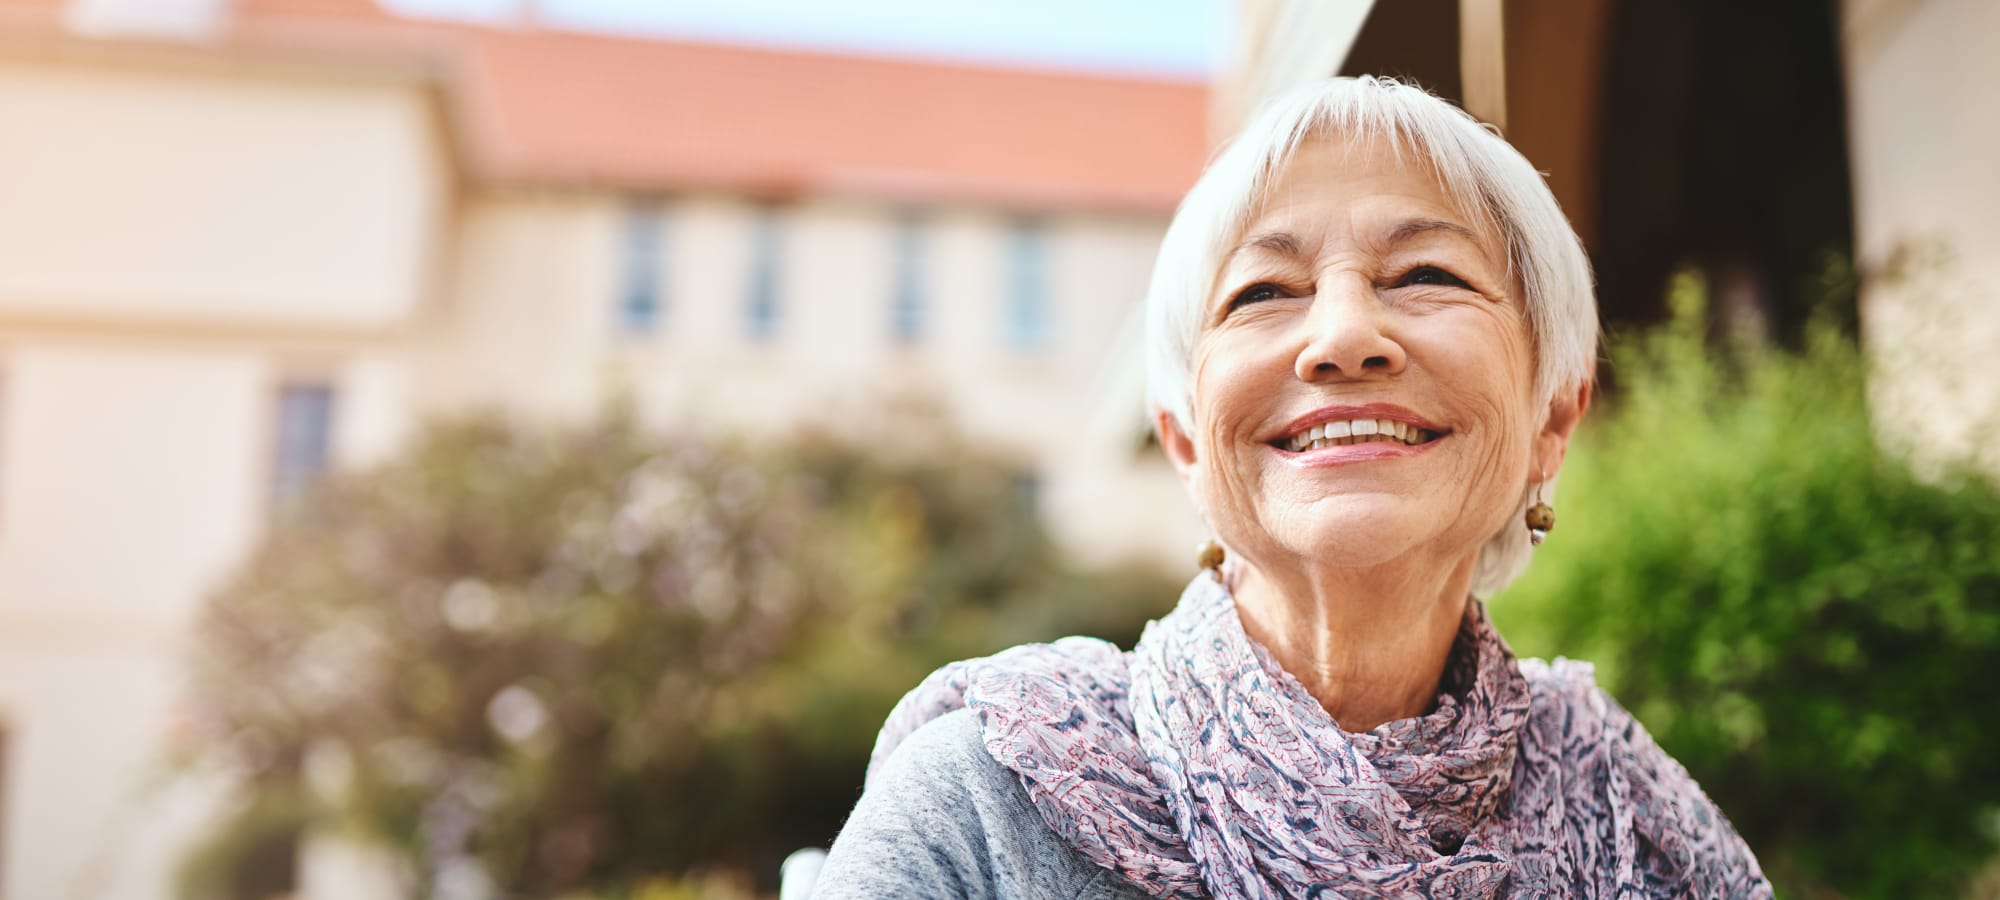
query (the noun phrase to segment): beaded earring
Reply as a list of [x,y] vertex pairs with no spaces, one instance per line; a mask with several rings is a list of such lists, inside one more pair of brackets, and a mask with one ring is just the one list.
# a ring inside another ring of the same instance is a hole
[[1220,544],[1213,540],[1206,540],[1199,545],[1197,551],[1197,562],[1200,569],[1211,571],[1219,581],[1221,577],[1221,567],[1226,558],[1226,553]]
[[1543,480],[1536,485],[1536,502],[1527,509],[1524,518],[1529,534],[1531,545],[1538,546],[1542,544],[1555,525],[1555,517],[1552,507],[1542,500],[1542,493],[1546,484],[1545,473]]

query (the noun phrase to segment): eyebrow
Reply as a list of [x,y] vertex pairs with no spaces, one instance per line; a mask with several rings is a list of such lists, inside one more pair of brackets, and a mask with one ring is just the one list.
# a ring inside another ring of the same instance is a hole
[[1225,261],[1251,249],[1262,250],[1286,257],[1299,258],[1306,255],[1302,244],[1296,236],[1288,232],[1270,231],[1253,235],[1231,250]]
[[[1425,234],[1442,233],[1463,238],[1477,244],[1480,236],[1465,225],[1443,219],[1419,218],[1401,221],[1389,232],[1385,244],[1394,245]],[[1249,250],[1259,250],[1294,259],[1301,259],[1307,255],[1301,241],[1293,233],[1282,231],[1267,231],[1252,235],[1229,252],[1224,259],[1225,266],[1237,256]]]
[[1399,243],[1414,237],[1430,233],[1441,232],[1460,237],[1477,244],[1480,238],[1473,230],[1461,224],[1447,220],[1431,218],[1406,220],[1391,230],[1387,242],[1391,244]]

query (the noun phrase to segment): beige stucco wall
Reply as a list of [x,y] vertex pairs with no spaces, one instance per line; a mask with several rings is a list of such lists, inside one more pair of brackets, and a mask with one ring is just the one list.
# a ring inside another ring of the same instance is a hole
[[738,198],[696,195],[661,200],[663,276],[659,327],[647,334],[620,333],[616,317],[629,199],[590,193],[500,192],[467,201],[451,300],[431,327],[420,378],[427,408],[436,412],[495,407],[560,420],[587,416],[620,391],[630,393],[647,419],[663,427],[769,433],[807,424],[867,435],[892,417],[885,405],[931,409],[946,426],[1017,461],[1040,480],[1051,525],[1087,560],[1148,556],[1178,560],[1199,530],[1166,467],[1137,453],[1142,412],[1135,407],[1124,430],[1092,428],[1114,386],[1105,365],[1141,296],[1164,222],[1158,218],[1076,213],[1044,216],[1050,340],[1031,350],[1010,345],[1004,327],[1013,213],[948,205],[922,210],[924,333],[905,345],[890,329],[897,233],[908,210],[868,200],[818,199],[777,206],[779,327],[769,338],[751,338],[744,322],[757,207]]
[[595,410],[598,360],[606,335],[604,322],[610,313],[610,279],[617,256],[615,224],[604,197],[552,192],[497,198],[475,195],[463,203],[457,220],[444,300],[419,329],[419,348],[413,364],[416,392],[425,415],[434,416],[479,409],[495,409],[542,420],[571,420]]
[[6,359],[8,422],[3,449],[9,477],[0,504],[8,532],[0,545],[0,597],[6,597],[5,614],[173,623],[183,619],[215,570],[239,555],[257,520],[257,484],[241,475],[266,468],[255,435],[261,433],[263,366],[254,355],[44,340],[15,346]]
[[232,335],[208,338],[11,329],[0,317],[0,714],[10,734],[0,897],[165,897],[179,850],[207,809],[205,797],[162,780],[188,653],[187,628],[205,597],[243,556],[267,521],[277,386],[290,377],[324,378],[336,391],[332,454],[338,465],[365,464],[391,447],[410,423],[401,370],[394,351],[330,344],[309,355]]
[[188,628],[201,602],[253,544],[269,515],[277,392],[287,378],[323,379],[335,389],[332,459],[353,466],[390,453],[412,423],[407,332],[428,301],[450,178],[426,87],[380,79],[358,80],[176,62],[170,54],[135,59],[0,55],[0,592],[0,718],[10,737],[0,835],[0,898],[167,898],[180,854],[216,800],[195,781],[163,777],[184,681]]
[[13,315],[113,315],[179,319],[201,316],[376,328],[408,315],[423,291],[442,196],[430,100],[422,89],[391,83],[370,86],[297,77],[257,77],[229,69],[0,60],[0,223],[0,310]]
[[170,781],[161,760],[162,736],[171,731],[183,648],[169,636],[138,627],[130,628],[8,621],[0,648],[0,702],[10,734],[4,897],[13,898],[168,898],[178,853],[213,807],[213,794],[195,781]]
[[2000,5],[1982,0],[1849,0],[1844,9],[1857,256],[1866,275],[1862,307],[1864,336],[1881,369],[1875,380],[1874,401],[1885,439],[1933,459],[1977,457],[1993,472],[2000,468],[2000,308],[2000,154],[2000,118],[1992,93],[2000,78],[2000,57],[1991,48],[2000,31]]

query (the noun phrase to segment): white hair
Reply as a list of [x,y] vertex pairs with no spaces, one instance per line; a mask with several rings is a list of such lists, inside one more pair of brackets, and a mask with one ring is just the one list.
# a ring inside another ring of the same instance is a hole
[[[1352,141],[1385,138],[1399,155],[1408,151],[1427,165],[1465,213],[1498,229],[1506,246],[1511,273],[1519,279],[1535,362],[1535,408],[1545,410],[1558,392],[1575,390],[1593,378],[1598,326],[1589,262],[1581,243],[1540,174],[1515,148],[1462,110],[1421,89],[1389,78],[1332,78],[1275,98],[1213,159],[1179,207],[1163,239],[1146,300],[1146,350],[1150,400],[1187,433],[1192,422],[1192,359],[1221,263],[1263,201],[1263,193],[1299,147],[1311,140],[1336,134]],[[1531,552],[1527,531],[1516,516],[1483,547],[1473,589],[1481,598],[1499,591],[1525,568]],[[1533,486],[1524,485],[1519,510],[1525,513]]]

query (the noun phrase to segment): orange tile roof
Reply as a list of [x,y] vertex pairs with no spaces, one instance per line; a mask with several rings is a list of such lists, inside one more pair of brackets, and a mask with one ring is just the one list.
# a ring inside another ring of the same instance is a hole
[[376,55],[385,50],[423,56],[443,72],[473,179],[485,182],[600,186],[628,190],[722,190],[774,196],[829,192],[917,201],[971,201],[1031,209],[1081,207],[1165,212],[1179,200],[1207,157],[1207,87],[1193,83],[937,63],[402,19],[365,0],[236,0],[227,41]]
[[1205,89],[1197,85],[541,32],[489,31],[474,40],[469,82],[487,174],[506,179],[571,181],[657,187],[722,185],[763,192],[841,191],[953,197],[1030,205],[1080,205],[1169,210],[1192,182],[1207,154]]

